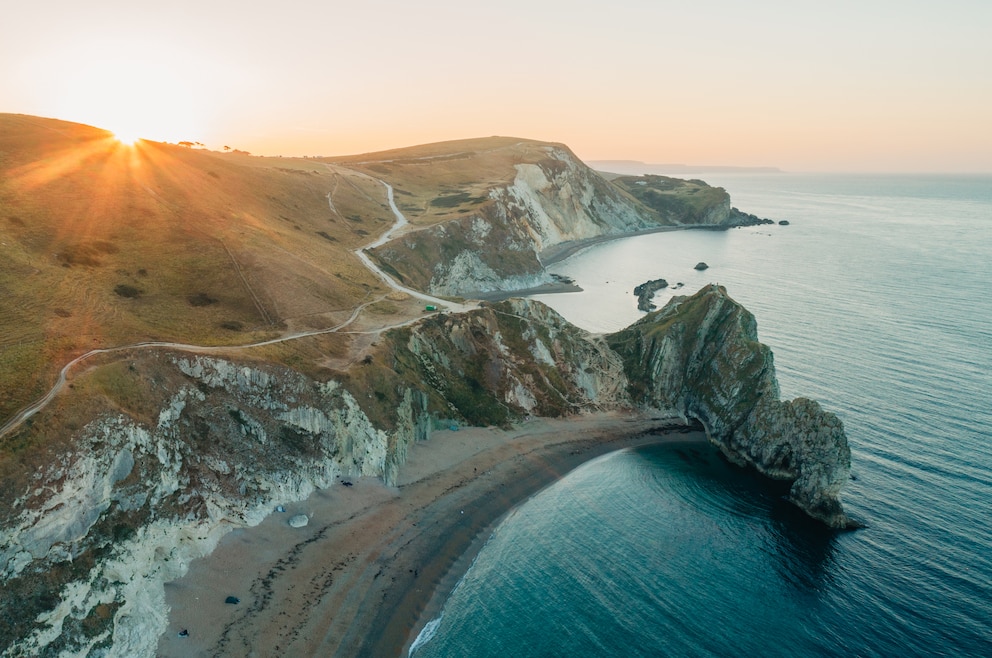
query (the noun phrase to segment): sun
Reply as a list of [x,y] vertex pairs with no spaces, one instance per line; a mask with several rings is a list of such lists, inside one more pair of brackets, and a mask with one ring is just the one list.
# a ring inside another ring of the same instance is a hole
[[200,140],[203,127],[198,79],[190,70],[181,54],[148,44],[122,40],[109,40],[83,48],[70,68],[61,75],[60,111],[58,116],[112,131],[119,143],[131,145],[140,139],[168,142]]

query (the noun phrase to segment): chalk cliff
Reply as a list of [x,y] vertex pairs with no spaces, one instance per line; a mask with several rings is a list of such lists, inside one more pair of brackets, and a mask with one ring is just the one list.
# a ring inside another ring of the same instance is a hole
[[548,247],[564,242],[611,234],[616,235],[665,224],[580,161],[565,146],[549,144],[537,146],[527,144],[527,161],[514,164],[509,184],[495,185],[488,190],[488,201],[475,212],[409,234],[377,249],[376,256],[394,268],[408,284],[438,295],[469,295],[473,293],[521,289],[552,282],[539,260],[539,253]]
[[552,278],[543,268],[540,255],[548,249],[566,243],[671,226],[724,228],[764,221],[731,208],[727,192],[698,181],[685,181],[657,176],[627,177],[610,182],[584,164],[563,145],[530,143],[520,147],[520,161],[512,165],[509,181],[490,186],[487,197],[475,199],[480,204],[458,217],[407,234],[375,250],[376,259],[406,284],[439,295],[470,296],[481,293],[524,289],[552,282]]
[[335,381],[314,382],[291,370],[267,364],[174,354],[141,357],[132,363],[135,378],[151,377],[167,383],[158,401],[159,411],[150,423],[123,413],[104,414],[76,432],[69,449],[38,471],[9,506],[0,525],[0,575],[5,593],[0,612],[4,656],[85,655],[105,650],[111,656],[152,656],[167,621],[163,584],[184,574],[189,562],[212,551],[220,537],[233,528],[256,525],[280,503],[301,500],[344,475],[376,476],[393,483],[409,443],[427,438],[431,427],[424,394],[400,387],[390,429],[375,426],[352,395]]

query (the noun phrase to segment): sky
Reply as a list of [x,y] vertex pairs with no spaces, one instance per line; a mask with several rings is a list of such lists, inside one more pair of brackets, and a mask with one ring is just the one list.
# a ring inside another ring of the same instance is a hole
[[992,0],[750,0],[611,0],[506,0],[483,3],[470,0],[286,0],[264,3],[229,0],[90,0],[34,0],[5,7],[0,25],[0,110],[75,121],[158,141],[197,141],[217,150],[227,146],[265,155],[344,155],[451,139],[500,135],[564,142],[583,160],[623,159],[695,165],[772,166],[791,171],[916,172],[992,172]]

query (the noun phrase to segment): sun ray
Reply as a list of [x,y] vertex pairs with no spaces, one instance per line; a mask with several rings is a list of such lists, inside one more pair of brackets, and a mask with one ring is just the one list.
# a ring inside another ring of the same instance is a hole
[[120,145],[114,139],[108,137],[75,144],[47,158],[20,167],[11,171],[11,182],[22,187],[26,190],[32,190],[49,183],[68,174],[88,167],[88,162],[97,157]]

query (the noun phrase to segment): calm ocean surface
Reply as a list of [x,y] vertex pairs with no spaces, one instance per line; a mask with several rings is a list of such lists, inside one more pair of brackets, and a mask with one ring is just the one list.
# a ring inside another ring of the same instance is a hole
[[[689,444],[620,452],[590,462],[515,510],[500,526],[413,650],[417,658],[495,656],[850,656],[992,656],[992,177],[898,176],[713,175],[699,177],[728,189],[737,208],[792,225],[656,234],[599,245],[551,268],[576,280],[586,292],[539,297],[575,323],[593,331],[614,331],[639,318],[632,287],[654,277],[684,283],[683,295],[716,281],[757,316],[760,339],[773,348],[783,397],[810,396],[842,417],[849,437],[855,478],[843,492],[847,511],[868,526],[856,532],[833,533],[807,520],[781,500],[782,489],[726,465],[709,445]],[[666,289],[655,297],[659,307],[675,292]],[[692,269],[701,260],[711,265],[704,273]]]

